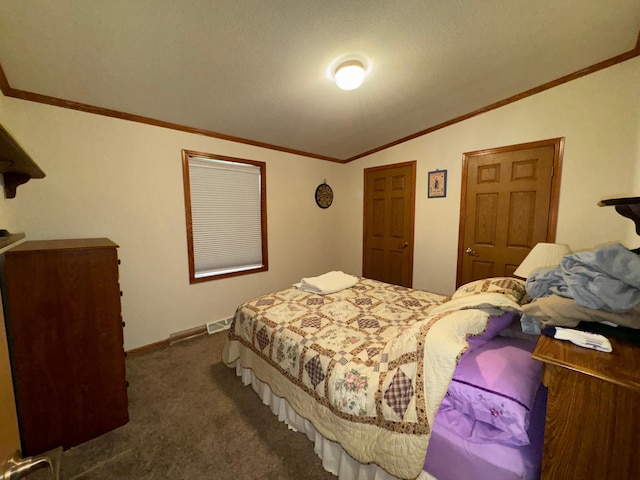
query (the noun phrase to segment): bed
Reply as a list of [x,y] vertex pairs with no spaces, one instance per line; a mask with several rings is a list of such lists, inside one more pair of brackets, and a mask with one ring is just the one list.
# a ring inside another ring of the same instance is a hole
[[[315,451],[322,459],[324,468],[345,480],[357,479],[436,478],[440,480],[468,478],[455,473],[479,467],[492,480],[535,479],[538,475],[545,404],[538,363],[530,359],[533,342],[499,335],[517,322],[526,293],[522,282],[512,278],[485,279],[460,287],[452,297],[396,286],[359,277],[352,286],[324,295],[294,287],[247,301],[237,308],[224,348],[223,359],[290,428],[304,432],[315,444]],[[514,366],[514,375],[528,378],[528,400],[496,391],[498,404],[484,394],[485,405],[463,406],[470,387],[489,394],[508,365]],[[501,370],[487,375],[488,384],[464,380],[464,375],[501,357],[506,350],[517,353],[518,361],[498,360]],[[461,413],[469,421],[455,424]],[[464,387],[453,393],[453,384]],[[478,422],[488,425],[484,430],[478,428]]]

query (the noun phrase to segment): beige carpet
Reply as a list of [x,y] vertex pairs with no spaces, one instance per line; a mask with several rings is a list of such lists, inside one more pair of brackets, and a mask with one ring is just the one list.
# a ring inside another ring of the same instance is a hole
[[[221,354],[226,332],[199,337],[153,351],[129,356],[126,363],[127,370],[130,422],[125,426],[64,452],[62,458],[61,477],[66,480],[162,479],[221,480],[231,479],[324,480],[337,479],[322,468],[320,460],[313,451],[313,444],[302,434],[291,431],[272,414],[250,387],[243,387],[239,377],[221,362]],[[42,471],[28,476],[29,480],[39,480],[49,478]]]

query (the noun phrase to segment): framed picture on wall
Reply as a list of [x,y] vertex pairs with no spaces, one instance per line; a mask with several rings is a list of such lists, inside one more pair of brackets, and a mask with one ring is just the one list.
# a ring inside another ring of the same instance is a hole
[[428,172],[428,198],[442,198],[446,197],[446,188],[447,170],[437,170],[435,171]]

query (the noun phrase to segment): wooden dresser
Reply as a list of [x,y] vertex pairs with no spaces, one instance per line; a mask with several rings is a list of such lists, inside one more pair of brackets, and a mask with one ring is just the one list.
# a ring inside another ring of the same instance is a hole
[[640,478],[640,346],[611,339],[613,353],[605,353],[576,346],[568,342],[541,336],[533,353],[533,358],[544,362],[543,382],[549,388],[547,408],[542,473],[542,480],[595,479],[631,480]]
[[28,241],[4,253],[1,260],[2,289],[6,329],[10,355],[23,456],[35,455],[59,446],[66,449],[91,439],[128,422],[128,406],[123,345],[123,325],[121,316],[117,245],[108,239],[81,239],[72,240]]

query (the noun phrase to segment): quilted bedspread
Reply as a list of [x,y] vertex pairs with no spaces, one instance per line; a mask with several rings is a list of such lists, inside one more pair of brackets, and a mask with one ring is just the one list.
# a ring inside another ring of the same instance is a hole
[[258,378],[269,385],[275,394],[286,399],[299,414],[309,420],[324,437],[341,444],[344,450],[361,463],[374,463],[398,478],[416,478],[422,469],[433,420],[451,379],[458,359],[468,347],[467,336],[481,333],[487,327],[488,315],[478,310],[456,311],[430,315],[430,311],[448,298],[444,296],[387,284],[369,279],[360,279],[355,286],[333,294],[322,296],[292,288],[250,300],[237,309],[223,353],[223,360],[230,367],[239,361],[242,367],[252,369]]

